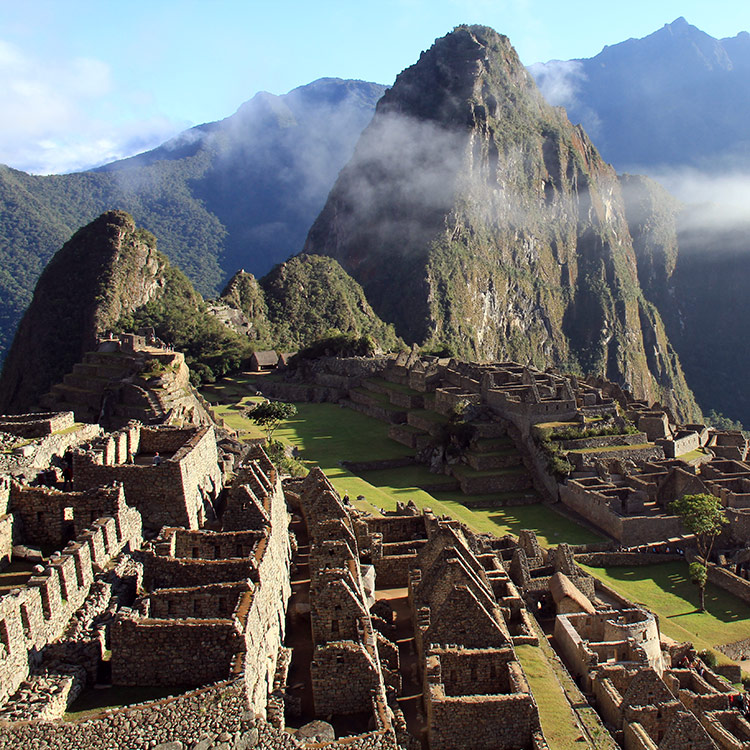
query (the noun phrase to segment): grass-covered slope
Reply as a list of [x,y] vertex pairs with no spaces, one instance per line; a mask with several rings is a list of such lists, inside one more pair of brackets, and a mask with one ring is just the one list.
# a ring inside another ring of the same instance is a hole
[[369,336],[383,349],[390,350],[402,343],[395,334],[393,326],[385,324],[375,313],[366,298],[361,286],[334,259],[322,256],[300,255],[276,267],[261,280],[260,284],[264,292],[273,339],[277,347],[295,350],[334,333],[360,337]]
[[52,259],[41,275],[35,289],[33,300],[22,320],[0,377],[0,413],[25,411],[81,358],[83,353],[95,347],[97,333],[110,329],[122,315],[144,303],[160,290],[164,278],[165,264],[157,254],[155,238],[147,231],[137,228],[131,217],[123,212],[108,212],[77,232]]
[[77,232],[54,256],[42,273],[35,288],[33,300],[22,319],[0,377],[0,413],[20,412],[29,409],[53,384],[61,381],[85,352],[95,349],[97,334],[107,331],[153,326],[161,338],[185,353],[188,364],[194,366],[198,377],[224,373],[239,366],[251,351],[248,339],[229,330],[206,312],[203,299],[184,275],[156,250],[156,238],[148,231],[138,227],[131,216],[124,212],[110,210]]

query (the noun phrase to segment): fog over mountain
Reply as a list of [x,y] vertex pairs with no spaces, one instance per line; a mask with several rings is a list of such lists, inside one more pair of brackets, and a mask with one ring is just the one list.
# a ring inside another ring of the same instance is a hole
[[370,119],[384,87],[378,84],[327,78],[296,89],[283,97],[260,92],[229,118],[193,128],[152,151],[93,170],[65,175],[35,176],[0,165],[0,362],[45,264],[75,231],[108,209],[128,210],[137,223],[157,235],[160,250],[180,267],[204,295],[216,295],[230,276],[241,267],[260,276],[301,249],[308,228],[321,208],[339,170],[350,156],[359,134]]

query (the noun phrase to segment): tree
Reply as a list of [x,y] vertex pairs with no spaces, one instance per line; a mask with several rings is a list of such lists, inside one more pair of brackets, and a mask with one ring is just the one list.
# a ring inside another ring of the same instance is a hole
[[728,523],[720,500],[716,496],[705,493],[691,495],[686,495],[669,503],[669,509],[679,517],[685,530],[694,535],[700,559],[690,564],[690,578],[699,588],[700,607],[701,612],[705,611],[705,589],[707,578],[707,571],[706,567],[716,538],[721,532],[723,526]]
[[295,405],[290,403],[278,401],[267,401],[259,403],[254,407],[246,412],[246,416],[266,430],[267,441],[270,441],[273,433],[282,420],[288,419],[297,413],[297,409]]

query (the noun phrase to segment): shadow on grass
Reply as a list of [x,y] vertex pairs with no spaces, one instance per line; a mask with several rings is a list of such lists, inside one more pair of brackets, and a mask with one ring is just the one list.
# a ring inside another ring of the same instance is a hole
[[71,705],[65,715],[66,720],[73,721],[84,719],[108,709],[156,700],[179,695],[196,687],[182,686],[141,686],[137,687],[119,686],[111,686],[106,688],[85,690]]
[[[655,609],[655,604],[662,603],[668,608],[661,610],[661,616],[669,618],[689,617],[694,618],[704,618],[730,624],[740,624],[750,620],[750,606],[728,592],[710,583],[707,586],[705,599],[706,611],[702,612],[697,608],[698,588],[689,580],[687,564],[683,562],[666,562],[661,564],[633,567],[609,567],[602,569],[613,581],[620,582],[631,597],[639,597],[648,606]],[[683,605],[687,605],[691,608],[683,611]],[[647,597],[653,598],[651,603]]]

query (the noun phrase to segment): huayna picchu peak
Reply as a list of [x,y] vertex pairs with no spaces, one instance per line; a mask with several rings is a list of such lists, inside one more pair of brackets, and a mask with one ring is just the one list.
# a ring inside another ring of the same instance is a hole
[[308,235],[304,252],[333,256],[361,283],[374,310],[409,343],[449,344],[461,355],[478,360],[513,359],[544,367],[552,365],[609,377],[646,399],[660,400],[682,418],[698,412],[656,308],[644,297],[638,278],[638,262],[628,227],[619,181],[614,169],[604,162],[583,130],[569,122],[563,110],[547,104],[507,38],[483,26],[461,26],[435,43],[414,65],[402,72],[377,105],[376,112]]

